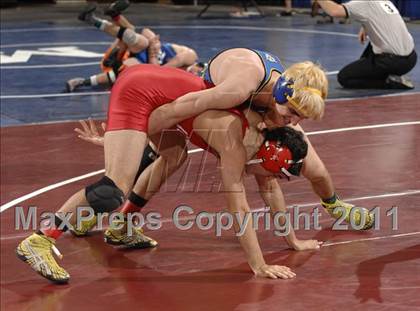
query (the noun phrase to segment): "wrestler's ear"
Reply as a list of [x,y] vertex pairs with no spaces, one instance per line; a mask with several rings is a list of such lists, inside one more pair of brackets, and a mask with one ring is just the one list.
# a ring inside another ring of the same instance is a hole
[[257,129],[260,131],[262,131],[267,128],[267,124],[266,126],[265,122],[262,121],[257,124]]

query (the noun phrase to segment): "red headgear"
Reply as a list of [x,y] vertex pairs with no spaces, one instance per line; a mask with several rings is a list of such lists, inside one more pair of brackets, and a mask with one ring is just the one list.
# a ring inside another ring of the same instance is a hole
[[[284,173],[287,177],[291,177],[292,175],[288,170],[294,163],[291,151],[285,146],[282,146],[280,142],[272,141],[265,141],[261,146],[259,150],[256,155],[256,159],[251,160],[246,164],[251,164],[260,163],[263,168],[267,170],[276,174],[280,173]],[[296,163],[303,162],[301,160]]]

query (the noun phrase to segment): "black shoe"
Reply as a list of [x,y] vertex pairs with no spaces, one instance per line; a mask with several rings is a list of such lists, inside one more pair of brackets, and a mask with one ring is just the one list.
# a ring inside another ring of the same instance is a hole
[[129,7],[130,3],[128,0],[118,0],[114,2],[105,9],[104,10],[104,14],[112,17],[113,18],[119,15],[125,10]]
[[386,83],[389,89],[404,89],[408,90],[410,89],[414,89],[414,86],[410,79],[408,77],[402,76],[393,75],[389,75],[387,79],[386,78]]
[[82,12],[78,15],[78,19],[81,21],[90,21],[91,17],[96,9],[96,4],[94,3],[88,3],[84,8]]
[[292,11],[282,11],[280,14],[280,16],[286,17],[294,15],[294,12]]

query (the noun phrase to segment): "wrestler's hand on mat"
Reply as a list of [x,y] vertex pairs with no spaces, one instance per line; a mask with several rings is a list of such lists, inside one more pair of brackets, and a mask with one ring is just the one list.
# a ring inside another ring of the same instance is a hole
[[322,241],[312,240],[297,240],[293,243],[292,247],[297,251],[312,250],[318,249],[322,246],[323,242]]
[[[103,135],[99,134],[98,128],[97,127],[95,123],[92,119],[89,119],[87,123],[84,119],[79,121],[83,129],[75,128],[74,131],[78,133],[78,138],[96,145],[103,146],[104,144],[104,140]],[[101,125],[103,131],[105,131],[106,125],[103,121]]]
[[290,279],[295,277],[296,275],[295,273],[291,271],[291,269],[285,266],[273,265],[269,265],[265,264],[260,267],[253,272],[259,277],[262,277],[275,279],[279,278],[284,279]]

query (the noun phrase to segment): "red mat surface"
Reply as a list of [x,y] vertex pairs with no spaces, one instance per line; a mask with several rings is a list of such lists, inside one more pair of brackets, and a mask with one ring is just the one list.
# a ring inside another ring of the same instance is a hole
[[[272,231],[259,230],[259,238],[267,263],[289,265],[298,274],[294,280],[272,280],[255,278],[250,272],[242,251],[232,231],[224,232],[222,237],[215,237],[213,231],[200,231],[195,227],[188,231],[177,230],[170,220],[173,209],[180,204],[189,204],[197,213],[204,210],[214,212],[225,209],[224,194],[208,192],[209,185],[219,179],[215,159],[207,161],[202,179],[203,185],[199,192],[191,192],[203,153],[196,153],[190,156],[192,169],[182,192],[167,191],[178,186],[182,171],[178,172],[169,180],[166,190],[158,194],[149,204],[148,211],[159,211],[165,220],[161,229],[147,232],[161,244],[154,250],[123,250],[104,244],[101,232],[97,231],[87,238],[74,238],[68,233],[56,244],[65,257],[61,263],[71,275],[70,284],[58,287],[39,276],[16,258],[14,250],[18,242],[31,232],[14,229],[15,216],[13,206],[1,213],[1,305],[4,310],[72,310],[136,309],[143,310],[302,310],[381,310],[387,308],[394,310],[418,310],[420,303],[420,228],[418,224],[420,217],[420,126],[403,124],[369,129],[357,129],[312,135],[310,139],[328,168],[341,197],[368,208],[380,206],[380,229],[363,232],[330,230],[333,220],[323,212],[321,219],[322,230],[297,231],[298,237],[325,240],[330,245],[313,252],[297,252],[289,250],[283,239],[273,235]],[[103,156],[100,148],[77,140],[73,132],[74,123],[55,124],[1,128],[1,205],[31,192],[67,179],[101,169],[103,165]],[[381,124],[402,123],[420,120],[420,112],[416,95],[330,102],[323,122],[303,122],[304,129],[308,132]],[[22,207],[37,206],[40,211],[55,211],[71,194],[95,180],[95,176],[41,194],[17,204]],[[281,183],[288,205],[303,204],[306,211],[319,206],[308,182],[303,178]],[[252,178],[246,178],[250,206],[254,209],[263,207]],[[398,230],[391,230],[391,217],[384,215],[393,206],[398,206]]]

